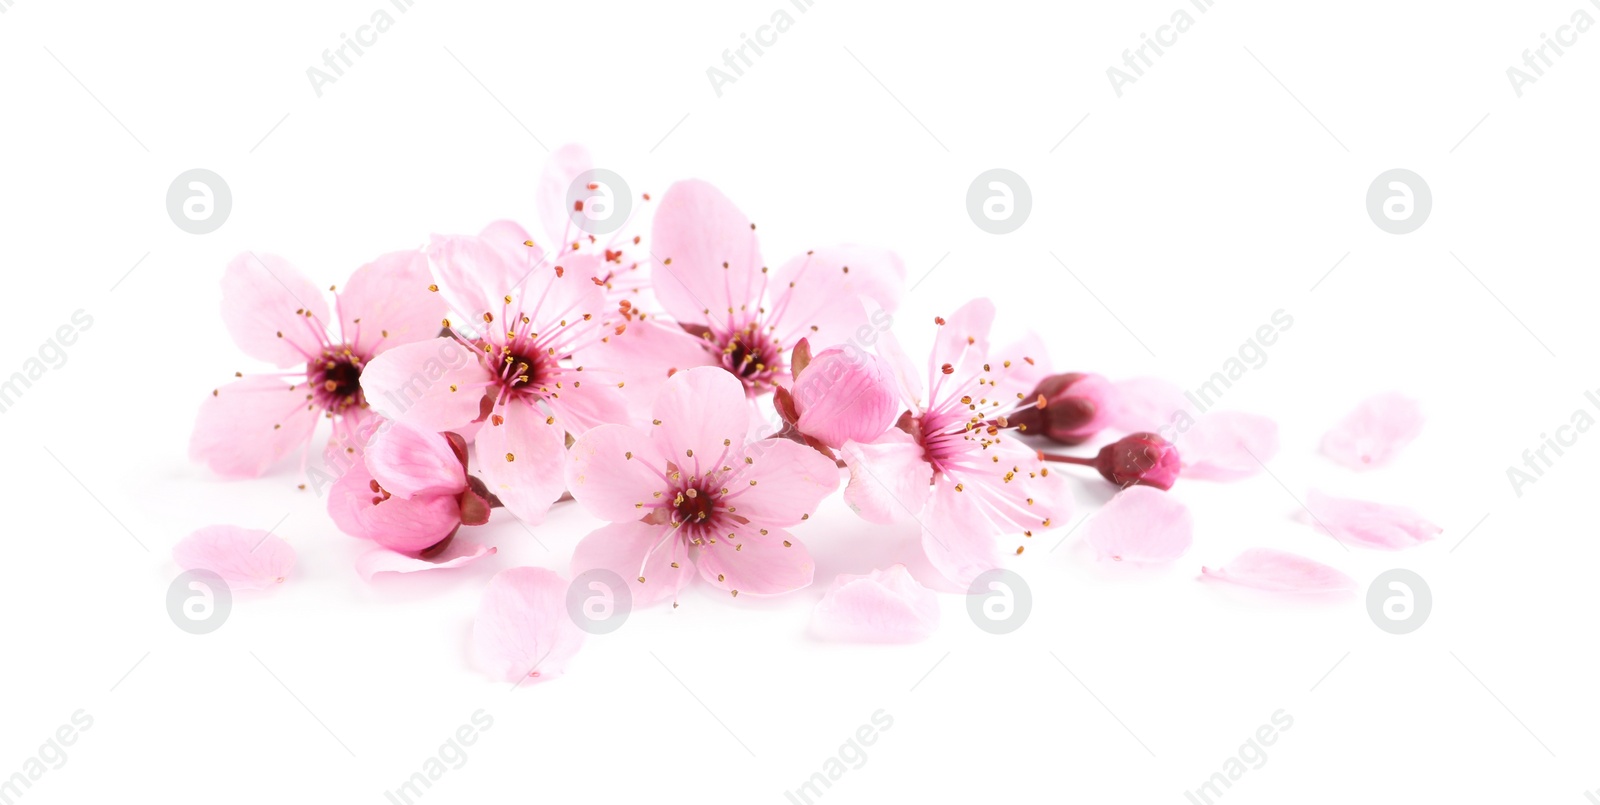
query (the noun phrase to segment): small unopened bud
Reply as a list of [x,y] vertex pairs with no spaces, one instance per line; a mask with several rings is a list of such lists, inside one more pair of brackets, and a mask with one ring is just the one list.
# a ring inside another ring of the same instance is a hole
[[1039,402],[1009,416],[1009,424],[1020,427],[1023,433],[1039,435],[1063,444],[1076,445],[1088,440],[1106,426],[1110,417],[1109,403],[1114,390],[1109,381],[1099,375],[1083,373],[1067,373],[1046,377],[1028,397]]
[[796,425],[802,433],[836,450],[847,441],[869,442],[881,435],[891,426],[900,410],[898,393],[892,373],[880,357],[851,346],[830,348],[815,354],[794,380],[790,393],[797,418]]
[[1180,456],[1175,446],[1157,434],[1145,432],[1129,435],[1102,448],[1095,460],[1095,466],[1102,476],[1118,486],[1145,485],[1168,490],[1176,480],[1180,471]]

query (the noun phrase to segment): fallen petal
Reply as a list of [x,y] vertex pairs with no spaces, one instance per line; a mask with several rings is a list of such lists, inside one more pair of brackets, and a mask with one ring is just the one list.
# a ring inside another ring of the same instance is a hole
[[176,545],[172,553],[178,565],[186,570],[207,570],[217,574],[234,589],[264,589],[283,582],[296,563],[296,552],[286,541],[265,531],[241,528],[229,525],[212,525],[195,531]]
[[1393,461],[1402,449],[1420,434],[1425,420],[1416,400],[1391,392],[1374,396],[1364,401],[1324,435],[1320,450],[1327,457],[1351,469],[1364,470],[1385,466]]
[[581,648],[585,634],[573,621],[566,608],[567,581],[552,570],[523,566],[503,571],[492,579],[481,603],[473,626],[472,651],[474,666],[494,678],[509,681],[545,681],[560,676],[573,655]]
[[1132,486],[1118,493],[1087,524],[1086,537],[1101,557],[1145,563],[1167,562],[1182,556],[1192,543],[1192,515],[1185,505],[1166,492],[1148,486]]
[[1253,548],[1246,551],[1227,564],[1214,570],[1202,567],[1202,573],[1204,578],[1262,590],[1291,593],[1322,593],[1355,590],[1356,582],[1345,574],[1331,567],[1295,554],[1266,548]]
[[1326,530],[1343,543],[1388,550],[1398,550],[1411,547],[1432,540],[1443,530],[1406,507],[1329,496],[1313,489],[1307,494],[1306,505],[1311,515],[1301,512],[1300,519],[1320,531]]
[[917,582],[902,564],[896,564],[886,569],[873,571],[864,575],[840,574],[814,610],[811,621],[812,632],[825,639],[846,642],[879,643],[908,643],[925,639],[938,627],[939,609],[936,594]]
[[1260,472],[1263,464],[1275,457],[1279,446],[1276,422],[1267,417],[1235,411],[1216,411],[1202,416],[1173,440],[1179,451],[1182,461],[1184,478],[1227,482],[1247,478]]
[[496,548],[455,539],[440,554],[425,558],[380,547],[368,551],[357,557],[355,564],[358,573],[369,582],[379,573],[407,573],[460,567],[497,552]]

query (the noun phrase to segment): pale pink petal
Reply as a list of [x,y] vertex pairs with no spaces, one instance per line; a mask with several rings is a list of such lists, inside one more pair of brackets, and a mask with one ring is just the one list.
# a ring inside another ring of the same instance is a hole
[[1407,507],[1329,496],[1314,489],[1308,493],[1306,504],[1311,516],[1300,513],[1300,519],[1319,531],[1325,530],[1342,543],[1389,550],[1398,550],[1415,546],[1433,539],[1443,530]]
[[1174,384],[1158,378],[1142,377],[1112,383],[1114,404],[1110,412],[1110,426],[1126,432],[1160,432],[1193,418],[1183,391]]
[[891,426],[901,411],[899,394],[888,364],[882,358],[853,346],[829,348],[815,354],[810,363],[794,380],[790,393],[799,418],[796,424],[803,433],[837,450],[847,441],[872,441]]
[[380,547],[365,552],[355,559],[356,571],[368,582],[381,573],[406,573],[462,567],[497,552],[497,548],[455,539],[444,550],[433,556],[425,558]]
[[780,528],[759,528],[753,523],[749,525],[733,525],[733,535],[718,538],[701,547],[696,562],[702,579],[718,588],[743,595],[770,596],[789,592],[811,585],[814,573],[814,564],[806,548],[786,531]]
[[421,495],[457,495],[466,488],[466,476],[461,461],[444,436],[433,431],[424,431],[403,423],[391,421],[379,427],[367,445],[364,460],[371,474],[387,492],[400,499]]
[[612,424],[591,429],[578,438],[568,452],[566,475],[567,488],[580,505],[599,518],[612,521],[636,520],[644,514],[640,504],[653,504],[652,493],[663,489],[666,460],[647,436],[632,427]]
[[969,490],[956,491],[956,481],[941,473],[936,479],[927,513],[921,516],[923,550],[926,556],[941,575],[958,585],[969,586],[979,574],[998,566],[1000,557],[995,542],[1002,530],[994,524],[983,509],[980,499]]
[[[971,300],[946,317],[943,325],[938,326],[935,344],[929,359],[929,374],[937,388],[944,364],[951,365],[957,377],[966,377],[979,373],[989,351],[989,334],[995,315],[994,305],[989,299],[980,297]],[[929,392],[932,396],[943,399],[942,393]]]
[[538,682],[558,678],[583,644],[585,633],[573,622],[566,605],[568,582],[552,570],[523,566],[503,571],[492,579],[477,612],[472,632],[471,647],[474,666],[497,680]]
[[920,405],[925,402],[925,389],[922,373],[917,370],[916,366],[892,332],[884,332],[877,342],[878,353],[888,364],[904,401]]
[[649,421],[651,407],[669,377],[673,374],[693,367],[719,365],[719,356],[706,348],[704,341],[673,324],[652,320],[628,322],[623,333],[608,335],[605,340],[578,350],[574,363],[585,366],[585,371],[602,370],[608,380],[614,378],[623,383],[622,393],[632,416],[638,420]]
[[917,582],[902,564],[897,564],[883,570],[875,570],[863,575],[840,574],[812,612],[811,632],[826,639],[850,642],[880,643],[907,643],[923,640],[935,631],[939,623],[940,611],[936,594]]
[[888,328],[903,292],[905,269],[899,256],[887,250],[847,245],[818,249],[793,257],[778,270],[770,287],[778,289],[772,302],[774,334],[782,344],[790,344],[805,336],[815,350],[843,343],[865,343]]
[[331,323],[321,289],[315,286],[291,264],[276,255],[245,252],[234,258],[225,269],[222,281],[222,310],[224,322],[238,347],[251,357],[283,367],[306,363],[319,355],[326,339],[325,330]]
[[580,371],[573,367],[559,366],[550,367],[539,379],[540,387],[553,390],[554,394],[544,399],[555,415],[558,423],[574,434],[579,434],[601,424],[629,422],[629,409],[622,391],[611,378],[590,370]]
[[1017,341],[995,349],[988,354],[989,371],[984,373],[990,385],[983,395],[992,400],[1019,401],[1025,398],[1050,374],[1052,365],[1048,350],[1042,338],[1035,333],[1029,332]]
[[458,500],[449,496],[429,496],[406,499],[395,497],[384,499],[370,488],[374,480],[363,461],[352,464],[329,490],[328,511],[336,526],[347,535],[372,540],[385,547],[399,552],[416,553],[434,546],[454,532],[461,522]]
[[665,311],[681,322],[727,322],[729,311],[746,307],[752,315],[760,296],[762,262],[756,234],[747,217],[718,190],[706,182],[690,179],[670,185],[654,215],[651,252],[658,259],[652,270],[653,291]]
[[1376,395],[1365,400],[1322,438],[1321,451],[1327,457],[1351,469],[1364,470],[1385,466],[1393,461],[1400,451],[1420,434],[1424,423],[1424,418],[1417,401],[1393,392]]
[[741,452],[735,452],[727,465],[737,468],[725,482],[732,489],[721,499],[737,509],[736,514],[762,526],[792,526],[814,513],[818,504],[838,486],[839,470],[836,463],[809,446],[784,439],[766,439],[751,443]]
[[569,232],[574,238],[585,233],[573,231],[570,208],[567,199],[569,187],[579,176],[593,167],[592,157],[586,148],[578,144],[567,144],[550,153],[547,157],[536,185],[535,196],[536,211],[549,240],[549,245],[554,249],[568,239]]
[[871,443],[848,443],[839,451],[851,475],[844,494],[846,503],[863,518],[876,523],[885,524],[919,516],[930,494],[933,469],[923,457],[923,450],[910,435],[898,429],[892,428]]
[[426,255],[417,249],[387,253],[358,268],[337,294],[337,305],[346,342],[352,345],[356,354],[368,359],[392,347],[436,337],[447,309],[441,297],[427,289],[431,281]]
[[1345,574],[1331,567],[1295,554],[1266,548],[1252,548],[1244,552],[1227,564],[1214,570],[1202,567],[1203,577],[1246,587],[1276,592],[1297,593],[1323,593],[1355,590],[1356,582]]
[[217,473],[229,477],[257,477],[297,449],[306,446],[321,416],[321,412],[309,408],[304,387],[293,388],[287,383],[271,377],[251,376],[220,387],[202,403],[190,440],[189,455],[192,460],[204,463]]
[[1179,500],[1166,492],[1148,486],[1132,486],[1120,492],[1089,520],[1085,527],[1086,539],[1102,558],[1148,563],[1168,562],[1182,556],[1191,545],[1193,528],[1191,512]]
[[332,432],[324,447],[323,460],[327,468],[348,466],[351,462],[361,460],[368,441],[382,423],[387,421],[369,409],[352,407],[332,419]]
[[1228,482],[1256,475],[1276,454],[1279,446],[1277,424],[1267,417],[1235,411],[1214,411],[1201,416],[1188,429],[1178,433],[1173,441],[1182,459],[1184,478]]
[[679,540],[667,525],[652,525],[633,520],[612,523],[593,531],[578,544],[573,553],[570,571],[574,578],[589,570],[598,569],[610,570],[626,583],[634,607],[643,608],[673,600],[693,576],[693,564],[678,545]]
[[679,372],[667,380],[652,408],[653,422],[650,435],[665,458],[694,476],[716,468],[746,440],[751,412],[741,381],[730,372],[717,367],[699,367]]
[[479,476],[490,492],[499,498],[507,510],[529,525],[541,523],[550,506],[565,492],[564,471],[566,456],[565,432],[560,425],[547,422],[547,416],[529,404],[514,402],[496,409],[503,412],[503,422],[498,425],[491,424],[481,429],[476,438]]
[[385,352],[371,361],[362,372],[361,383],[364,396],[371,409],[386,418],[436,432],[456,430],[479,417],[485,390],[492,378],[473,351],[451,338],[435,338],[400,346]]
[[[432,275],[457,324],[468,328],[481,326],[483,313],[501,314],[505,306],[503,297],[514,292],[544,256],[534,247],[525,247],[519,252],[501,240],[491,241],[481,237],[457,235],[451,236],[434,235],[427,251]],[[507,222],[506,226],[492,225],[488,231],[491,235],[514,225]]]
[[[503,254],[514,256],[516,262],[531,264],[541,259],[546,253],[544,249],[531,248],[526,245],[532,237],[523,226],[513,220],[503,219],[490,223],[478,234],[478,238]],[[555,251],[556,244],[552,244],[551,252]]]
[[264,589],[283,582],[295,565],[296,557],[294,549],[283,539],[264,531],[225,525],[211,525],[193,532],[174,547],[173,554],[178,565],[186,570],[206,570],[217,574],[233,589]]

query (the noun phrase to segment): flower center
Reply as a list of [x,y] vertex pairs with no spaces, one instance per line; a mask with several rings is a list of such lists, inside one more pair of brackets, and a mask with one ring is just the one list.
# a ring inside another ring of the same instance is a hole
[[307,365],[307,373],[314,398],[317,405],[332,413],[339,414],[352,407],[365,407],[365,402],[360,383],[363,361],[355,355],[348,344],[325,348],[321,358]]
[[783,359],[782,347],[752,323],[729,335],[721,347],[722,365],[741,380],[749,390],[759,392],[774,387],[773,379],[777,372],[782,369]]
[[688,486],[678,492],[673,502],[672,520],[674,524],[692,526],[705,523],[712,517],[715,511],[715,499],[713,495],[694,486]]

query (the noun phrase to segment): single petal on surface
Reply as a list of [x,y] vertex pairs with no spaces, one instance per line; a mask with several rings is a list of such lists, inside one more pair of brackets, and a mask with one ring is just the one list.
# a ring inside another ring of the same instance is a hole
[[386,418],[436,432],[456,430],[478,418],[486,387],[491,378],[473,351],[452,338],[435,338],[395,347],[374,358],[361,373],[361,388],[371,409]]
[[355,559],[356,570],[368,582],[381,573],[408,573],[461,567],[498,552],[496,548],[455,539],[445,549],[436,555],[425,558],[380,547],[365,552]]
[[443,435],[397,422],[390,422],[385,426],[380,426],[366,446],[364,460],[372,475],[386,491],[399,498],[409,498],[419,495],[458,494],[466,488],[466,476],[460,460]]
[[426,256],[420,249],[387,253],[358,268],[343,287],[337,291],[337,305],[346,342],[352,344],[357,355],[368,358],[395,346],[436,337],[447,309],[441,297],[428,289],[431,280]]
[[321,416],[319,411],[309,409],[304,386],[295,388],[279,379],[253,375],[222,386],[202,402],[190,440],[189,453],[191,459],[205,464],[220,475],[236,478],[259,476],[299,447],[308,443]]
[[759,528],[754,523],[747,525],[731,526],[732,535],[718,535],[714,544],[709,542],[700,548],[697,563],[702,579],[718,588],[743,595],[771,596],[790,592],[810,585],[814,575],[814,563],[806,548],[785,530],[778,528]]
[[492,579],[479,607],[472,631],[471,647],[474,666],[493,678],[505,681],[547,681],[560,676],[582,645],[585,634],[573,621],[566,608],[567,581],[553,571],[541,568],[522,567],[502,571]]
[[1393,392],[1373,396],[1360,404],[1323,437],[1320,450],[1327,457],[1351,469],[1364,470],[1385,466],[1392,462],[1401,450],[1418,436],[1423,428],[1424,418],[1417,401]]
[[1263,416],[1234,411],[1214,411],[1201,416],[1186,430],[1178,434],[1173,441],[1182,461],[1184,478],[1227,482],[1249,477],[1262,471],[1262,466],[1276,455],[1279,446],[1277,424],[1272,420]]
[[817,350],[838,344],[869,342],[874,334],[887,330],[903,292],[905,269],[901,259],[890,250],[844,245],[818,249],[795,256],[778,269],[771,287],[778,289],[773,302],[775,334],[781,343],[790,344],[805,336]]
[[626,585],[634,607],[643,608],[673,600],[693,576],[693,564],[679,544],[679,538],[667,525],[651,525],[635,520],[611,523],[592,532],[582,540],[574,550],[570,568],[573,578],[596,568],[612,571]]
[[1432,540],[1443,530],[1407,507],[1375,503],[1354,499],[1333,497],[1314,489],[1307,494],[1306,504],[1311,516],[1300,513],[1300,519],[1321,532],[1325,529],[1341,542],[1379,549],[1396,550],[1407,548]]
[[839,451],[851,475],[844,494],[846,503],[864,519],[881,524],[889,524],[902,519],[919,517],[930,495],[933,472],[932,466],[923,458],[923,450],[910,435],[892,427],[872,443],[848,443]]
[[652,269],[653,292],[666,312],[682,323],[718,323],[725,326],[734,311],[746,306],[751,312],[759,303],[762,263],[756,234],[748,219],[727,197],[707,182],[691,179],[672,184],[661,199],[653,221],[651,251],[658,259]]
[[559,423],[551,423],[543,413],[531,405],[514,401],[495,410],[503,413],[503,423],[485,425],[478,433],[475,441],[478,452],[478,474],[490,492],[499,498],[507,510],[529,525],[540,524],[551,506],[565,491],[565,471],[566,453],[565,432]]
[[265,589],[283,582],[296,564],[296,552],[286,541],[269,532],[226,525],[211,525],[193,532],[174,547],[173,556],[178,565],[186,570],[206,570],[217,574],[233,589]]
[[917,582],[902,564],[861,575],[840,574],[812,612],[811,632],[826,639],[848,642],[879,643],[907,643],[923,640],[935,631],[939,622],[940,612],[936,594]]
[[1331,567],[1295,554],[1266,548],[1251,548],[1225,565],[1214,570],[1202,567],[1203,577],[1236,585],[1275,592],[1298,593],[1320,593],[1355,590],[1356,582],[1345,574]]
[[651,493],[665,490],[667,484],[658,473],[664,474],[665,460],[648,436],[630,426],[611,424],[591,429],[578,438],[568,452],[566,475],[567,488],[579,504],[597,517],[616,522],[638,519],[648,513],[639,503],[649,506],[655,503]]
[[584,146],[577,144],[567,144],[550,153],[544,164],[535,189],[535,204],[538,217],[549,240],[548,246],[553,250],[560,249],[569,234],[587,234],[573,232],[570,204],[567,200],[569,188],[579,176],[593,167],[592,157]]
[[1109,425],[1119,430],[1130,432],[1159,432],[1174,425],[1174,417],[1180,412],[1192,419],[1188,404],[1183,392],[1178,386],[1165,380],[1151,377],[1142,377],[1112,382],[1114,404],[1110,408]]
[[1163,491],[1145,486],[1132,486],[1120,492],[1089,520],[1085,527],[1086,539],[1101,557],[1145,563],[1167,562],[1182,556],[1191,545],[1193,526],[1191,512],[1178,499]]
[[289,262],[275,255],[246,252],[234,258],[225,269],[222,281],[222,310],[224,323],[237,345],[249,356],[282,367],[306,363],[320,355],[330,321],[321,289],[315,286]]
[[717,467],[742,447],[746,439],[752,410],[740,381],[731,372],[715,367],[698,367],[679,372],[666,381],[652,409],[653,421],[651,437],[665,458],[691,474],[702,476]]

